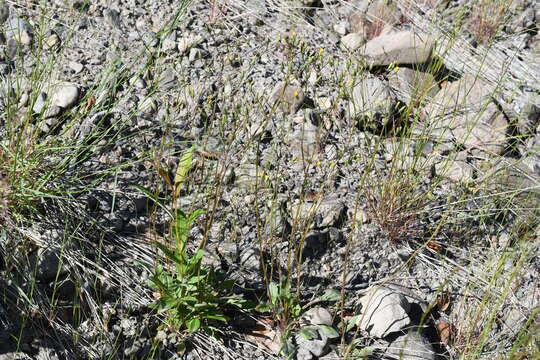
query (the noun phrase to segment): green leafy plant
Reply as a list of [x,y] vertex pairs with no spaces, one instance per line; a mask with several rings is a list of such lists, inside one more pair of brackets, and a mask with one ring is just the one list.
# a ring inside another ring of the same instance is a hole
[[[224,311],[227,307],[234,306],[242,308],[246,308],[247,302],[236,295],[224,296],[225,292],[230,292],[235,283],[231,280],[225,281],[218,280],[217,275],[213,270],[202,263],[205,253],[203,249],[204,243],[199,244],[197,250],[190,254],[188,247],[190,230],[193,224],[203,213],[203,209],[197,209],[189,214],[173,206],[173,210],[168,213],[172,216],[171,227],[169,236],[164,243],[156,242],[156,246],[164,255],[149,277],[149,285],[152,290],[157,301],[153,306],[158,312],[166,315],[163,327],[175,331],[185,331],[192,333],[200,329],[212,334],[219,332],[216,323],[229,321]],[[176,204],[176,200],[192,166],[192,162],[194,149],[192,148],[185,152],[179,162],[174,181],[170,181],[166,172],[158,168],[158,172],[172,188],[172,194],[173,204]],[[144,188],[137,188],[159,204],[157,197]]]
[[273,313],[282,332],[286,333],[288,326],[300,316],[302,309],[296,297],[291,290],[291,283],[290,279],[286,278],[277,283],[275,282],[271,282],[268,287],[268,302],[261,304],[255,308],[260,312],[267,312],[269,311]]

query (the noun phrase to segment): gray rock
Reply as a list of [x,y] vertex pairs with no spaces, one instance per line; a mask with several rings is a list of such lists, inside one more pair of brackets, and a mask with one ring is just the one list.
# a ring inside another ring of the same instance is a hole
[[75,72],[77,74],[79,73],[83,70],[84,66],[82,63],[74,61],[70,61],[68,64],[69,68]]
[[39,114],[43,112],[47,103],[47,98],[45,93],[43,92],[39,92],[41,93],[37,96],[33,106],[32,109],[33,112]]
[[534,134],[535,130],[540,124],[540,95],[534,93],[530,93],[523,99],[518,100],[521,102],[520,111],[518,115],[518,121],[517,125],[519,130],[521,134],[526,136],[529,135]]
[[346,21],[340,21],[333,26],[334,31],[343,36],[347,34],[349,30],[349,23]]
[[56,276],[63,273],[62,269],[60,269],[60,262],[59,251],[55,249],[48,249],[40,248],[37,252],[37,263],[36,278],[41,281],[48,282],[54,280]]
[[505,147],[507,136],[508,123],[504,115],[494,103],[490,103],[487,107],[483,109],[475,116],[464,117],[459,120],[466,120],[458,125],[452,131],[457,142],[461,144],[467,149],[477,149],[490,154],[498,155],[502,153]]
[[388,76],[389,84],[396,92],[398,99],[404,103],[408,103],[430,99],[436,95],[440,88],[434,78],[431,74],[413,70],[409,68],[400,68],[396,71],[392,71]]
[[304,162],[313,162],[320,149],[320,129],[309,122],[306,122],[295,126],[293,133],[288,137],[287,142],[290,146],[290,151],[298,160],[302,160]]
[[39,346],[38,351],[38,353],[36,354],[34,359],[39,360],[59,360],[59,357],[54,349],[49,348],[45,347]]
[[360,301],[362,306],[360,314],[361,315],[357,322],[357,326],[371,335],[380,338],[384,337],[391,333],[399,331],[412,323],[408,313],[410,309],[410,304],[402,294],[384,287],[379,287],[375,286],[362,297]]
[[405,335],[399,337],[390,344],[387,350],[387,354],[390,354],[401,360],[436,360],[436,354],[430,342],[423,336],[416,331],[411,331]]
[[33,38],[33,32],[31,26],[24,20],[19,17],[15,16],[10,19],[5,26],[5,34],[6,38],[15,40],[19,43],[23,45],[28,45],[32,42]]
[[77,86],[73,84],[69,83],[65,83],[55,88],[55,89],[51,98],[51,105],[60,107],[61,108],[66,109],[74,105],[77,101],[79,97],[79,90]]
[[396,101],[394,95],[386,84],[378,78],[372,76],[362,80],[354,86],[352,93],[352,100],[349,106],[350,117],[357,119],[366,119],[370,121],[375,120],[380,121],[382,125],[386,125],[394,111],[396,105]]
[[317,330],[318,338],[308,339],[298,334],[294,337],[298,346],[297,359],[306,359],[306,360],[320,357],[325,353],[327,348],[328,338],[321,330]]
[[238,166],[235,170],[235,183],[240,186],[245,187],[250,187],[254,186],[258,184],[262,184],[261,174],[262,174],[264,170],[254,164],[245,163]]
[[169,90],[176,86],[178,80],[175,72],[172,68],[168,67],[167,69],[162,72],[159,76],[158,81],[158,86],[163,90]]
[[417,64],[426,62],[430,58],[435,41],[427,35],[421,35],[408,31],[403,31],[379,36],[367,42],[365,46],[360,51],[370,66],[383,66],[393,64]]
[[121,20],[120,13],[118,10],[114,9],[106,9],[104,12],[105,18],[109,24],[117,28],[121,28],[122,25]]
[[[357,33],[362,35],[365,37],[367,29],[368,23],[363,12],[359,11],[356,12],[355,12],[349,17],[349,21],[352,33]],[[369,4],[366,2],[364,2],[364,4]]]
[[492,154],[500,154],[505,148],[508,123],[504,115],[491,100],[491,88],[482,81],[466,74],[459,80],[449,84],[440,90],[424,109],[427,119],[431,126],[449,129],[457,142],[469,149],[477,149]]
[[435,171],[437,176],[442,176],[447,178],[454,182],[458,183],[460,182],[467,183],[473,180],[474,169],[473,166],[464,161],[459,160],[455,161],[450,160],[448,161],[438,161],[435,165]]
[[308,324],[315,325],[323,325],[332,326],[333,321],[332,320],[332,316],[329,311],[324,308],[320,307],[316,307],[308,310],[302,316],[302,320]]
[[530,169],[529,173],[534,176],[540,177],[540,132],[535,136],[527,139],[525,149],[522,153],[524,154],[523,159],[524,164]]
[[432,123],[436,122],[442,125],[452,129],[458,124],[468,122],[462,117],[473,117],[491,101],[491,89],[481,80],[469,75],[465,75],[457,81],[446,83],[431,101],[425,106],[425,113],[429,122]]
[[8,19],[9,15],[9,7],[4,0],[0,1],[0,25],[1,25]]
[[279,103],[283,111],[290,114],[296,113],[296,112],[304,102],[305,98],[304,92],[297,81],[291,81],[289,84],[282,81],[275,85],[270,97],[272,105],[273,104]]
[[61,43],[61,39],[60,38],[56,33],[53,33],[44,38],[43,42],[46,49],[51,51],[52,50],[58,49]]
[[341,38],[341,43],[346,49],[350,51],[354,51],[361,47],[365,42],[366,41],[365,36],[359,33],[351,33],[346,35]]
[[9,353],[0,354],[0,360],[30,360],[33,358],[28,355],[22,352],[7,352]]
[[194,34],[187,34],[185,35],[179,39],[178,44],[178,50],[180,54],[184,54],[186,53],[192,48],[202,43],[204,39],[202,36]]
[[400,20],[402,15],[395,0],[376,0],[370,2],[366,12],[367,17],[370,21],[372,26],[379,26],[379,27],[387,25],[391,26],[397,24]]
[[259,249],[255,248],[246,248],[240,255],[240,265],[245,268],[252,271],[259,271],[261,262]]

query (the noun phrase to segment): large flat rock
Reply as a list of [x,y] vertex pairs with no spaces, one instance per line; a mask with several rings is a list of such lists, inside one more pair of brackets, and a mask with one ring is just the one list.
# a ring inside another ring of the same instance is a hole
[[424,63],[430,58],[435,42],[430,36],[417,34],[410,31],[401,31],[394,33],[388,34],[377,37],[367,42],[364,48],[361,49],[361,53],[371,66],[384,66],[392,64],[413,64]]

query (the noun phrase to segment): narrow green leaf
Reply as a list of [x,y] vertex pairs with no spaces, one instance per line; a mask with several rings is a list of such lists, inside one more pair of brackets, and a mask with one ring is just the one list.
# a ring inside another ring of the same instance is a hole
[[350,318],[347,324],[347,326],[346,331],[350,331],[353,327],[357,325],[357,323],[359,320],[361,315],[354,315],[354,316]]
[[270,312],[273,308],[273,306],[267,303],[263,303],[265,304],[260,304],[255,307],[255,309],[256,311],[261,313]]
[[312,326],[308,326],[301,329],[298,333],[299,335],[308,340],[316,339],[319,338],[319,335],[316,327]]
[[271,282],[269,285],[269,294],[271,302],[274,304],[277,302],[279,295],[279,289],[278,285],[274,282]]
[[189,332],[192,333],[193,333],[199,329],[201,325],[201,323],[199,319],[195,318],[186,322],[187,327]]
[[318,325],[318,327],[329,339],[337,338],[340,336],[336,329],[333,328],[333,327],[325,325]]
[[187,175],[191,168],[193,159],[194,147],[189,148],[182,156],[178,164],[177,170],[174,179],[175,193],[177,197],[179,195],[183,184],[187,177]]
[[331,290],[328,290],[322,295],[318,298],[318,300],[323,301],[334,301],[332,302],[338,301],[341,299],[341,295],[340,292],[334,289],[329,289]]
[[171,250],[167,247],[159,242],[155,242],[155,245],[171,260],[178,264],[181,264],[182,262],[180,258]]

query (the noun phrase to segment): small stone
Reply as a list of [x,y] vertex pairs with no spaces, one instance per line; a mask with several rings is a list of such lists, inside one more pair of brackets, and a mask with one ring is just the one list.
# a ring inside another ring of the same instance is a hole
[[395,109],[396,101],[388,85],[376,77],[369,77],[362,80],[354,86],[352,93],[352,100],[349,105],[349,111],[352,118],[374,120],[380,121],[381,125],[386,125],[390,119]]
[[188,58],[190,62],[193,62],[197,60],[202,59],[203,55],[203,51],[201,49],[197,48],[192,48],[190,50]]
[[319,335],[317,338],[307,339],[301,335],[297,334],[295,338],[298,348],[297,359],[312,359],[317,358],[323,355],[327,350],[328,337],[320,329],[316,331]]
[[302,160],[304,162],[314,162],[319,151],[320,147],[320,129],[309,122],[306,122],[295,126],[294,131],[288,136],[286,140],[290,147],[291,152],[298,160]]
[[422,335],[416,331],[411,331],[405,335],[399,337],[390,344],[386,353],[392,355],[401,360],[436,360],[436,354],[430,342]]
[[262,169],[254,164],[245,163],[238,166],[235,170],[235,176],[236,184],[243,187],[249,187],[257,185],[257,184],[262,185],[262,179],[263,169]]
[[22,19],[18,17],[12,17],[6,26],[5,35],[6,33],[6,38],[10,39],[10,38],[14,39],[19,43],[23,45],[29,45],[32,41],[33,37],[33,33],[32,29],[28,23]]
[[59,107],[65,109],[70,107],[74,105],[77,101],[79,97],[79,90],[77,86],[70,83],[66,83],[56,88],[51,98],[51,104]]
[[316,307],[308,310],[302,315],[302,319],[307,323],[313,325],[323,325],[332,326],[333,321],[332,320],[332,316],[329,311],[324,308],[320,307]]
[[174,70],[170,68],[165,69],[160,75],[158,79],[158,85],[164,90],[169,90],[175,86],[177,84],[178,80],[176,74]]
[[84,66],[84,65],[78,62],[72,61],[71,60],[68,64],[69,68],[73,70],[75,73],[76,74],[80,73],[83,70]]
[[62,273],[60,259],[58,250],[54,249],[48,249],[40,248],[37,252],[37,260],[36,279],[46,282],[54,280],[56,276]]
[[197,35],[192,34],[188,34],[184,36],[178,41],[178,51],[182,54],[186,53],[189,50],[193,47],[194,47],[202,43],[203,39],[202,37]]
[[408,31],[400,31],[400,32],[389,34],[379,36],[367,42],[362,49],[362,54],[371,66],[384,66],[392,64],[415,64],[424,63],[430,58],[435,42],[432,38],[427,35],[421,35]]
[[300,108],[304,101],[305,97],[304,92],[298,83],[299,82],[293,81],[288,84],[282,81],[281,80],[274,88],[272,92],[271,99],[272,103],[280,103],[284,112],[291,114],[295,113]]
[[349,23],[346,21],[341,21],[339,22],[333,26],[334,31],[343,36],[347,34],[349,27]]
[[0,25],[1,25],[8,19],[9,15],[9,7],[6,2],[2,0],[1,2],[0,0]]
[[434,97],[440,89],[439,85],[431,74],[418,71],[408,68],[399,68],[396,70],[391,72],[388,77],[390,86],[396,90],[398,99],[405,103],[414,103],[420,101],[428,100]]
[[109,24],[117,28],[121,28],[120,12],[114,9],[106,9],[104,12],[105,18]]
[[408,313],[410,309],[410,304],[405,297],[401,294],[384,287],[373,287],[368,293],[361,298],[360,302],[362,306],[360,315],[357,324],[361,329],[378,338],[382,338],[391,333],[399,331],[411,323]]
[[447,162],[443,161],[440,161],[435,164],[435,170],[437,175],[446,177],[452,181],[457,183],[461,182],[463,183],[467,183],[473,180],[474,168],[469,164],[463,161],[451,161]]
[[48,50],[53,50],[59,47],[61,42],[59,37],[58,35],[53,33],[45,38],[44,41],[45,48]]
[[139,105],[138,109],[140,113],[146,114],[150,114],[154,113],[157,109],[157,105],[154,99],[150,97],[147,97],[142,100],[139,104]]
[[341,43],[346,49],[350,51],[354,51],[361,47],[365,42],[366,40],[364,36],[362,34],[358,33],[351,33],[347,35],[346,35],[341,38]]
[[172,51],[173,50],[177,50],[178,46],[178,45],[175,39],[167,38],[163,40],[161,49],[166,52]]
[[240,259],[240,265],[245,268],[249,270],[255,271],[259,271],[260,267],[260,261],[261,261],[260,257],[259,250],[255,248],[249,248],[241,252]]
[[36,98],[36,99],[32,108],[32,110],[34,113],[39,114],[43,111],[47,102],[46,94],[44,92],[40,92],[40,93]]

